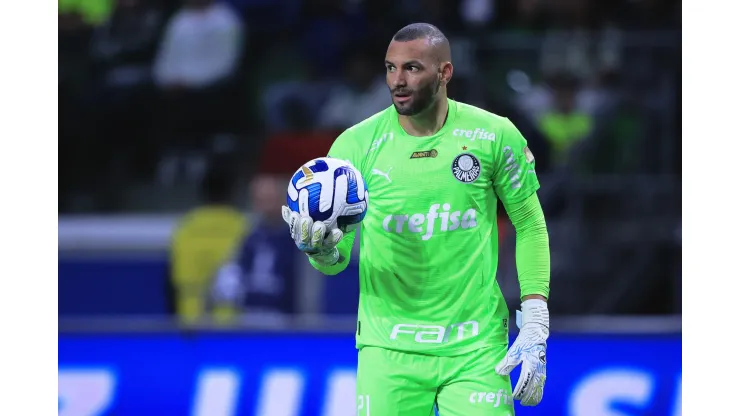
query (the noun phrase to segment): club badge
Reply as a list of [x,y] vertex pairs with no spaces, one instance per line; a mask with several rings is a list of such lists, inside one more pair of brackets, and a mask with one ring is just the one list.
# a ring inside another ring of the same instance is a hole
[[465,183],[470,183],[475,181],[480,176],[481,168],[479,160],[473,155],[469,153],[462,153],[456,157],[453,161],[451,169],[454,177],[459,181]]

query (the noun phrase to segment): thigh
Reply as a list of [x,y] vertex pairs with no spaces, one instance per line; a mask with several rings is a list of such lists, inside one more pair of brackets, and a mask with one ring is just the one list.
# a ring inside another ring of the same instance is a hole
[[434,363],[435,357],[404,353],[373,347],[365,347],[359,351],[356,389],[357,397],[357,416],[434,416],[434,403],[436,391],[435,380],[438,372]]
[[507,345],[503,344],[499,346],[487,348],[460,356],[452,357],[443,357],[442,368],[446,377],[438,392],[437,401],[439,416],[514,416],[514,408],[510,376],[500,376],[495,373],[495,365],[506,355]]

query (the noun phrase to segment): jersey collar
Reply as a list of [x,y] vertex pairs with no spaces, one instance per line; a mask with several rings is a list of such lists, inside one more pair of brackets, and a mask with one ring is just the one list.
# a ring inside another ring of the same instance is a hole
[[458,103],[450,98],[447,98],[448,106],[448,115],[445,123],[439,131],[432,135],[428,136],[413,136],[408,134],[402,127],[398,119],[399,115],[395,108],[392,108],[394,126],[400,136],[408,137],[419,140],[420,139],[430,139],[439,137],[447,133],[451,128],[454,123],[458,110]]

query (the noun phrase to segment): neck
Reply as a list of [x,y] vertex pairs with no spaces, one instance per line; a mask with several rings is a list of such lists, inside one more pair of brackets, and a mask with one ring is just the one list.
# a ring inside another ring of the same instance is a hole
[[442,96],[437,100],[431,106],[419,114],[412,116],[407,116],[399,115],[399,122],[406,133],[412,136],[430,136],[438,132],[444,126],[448,112],[448,102],[446,96]]

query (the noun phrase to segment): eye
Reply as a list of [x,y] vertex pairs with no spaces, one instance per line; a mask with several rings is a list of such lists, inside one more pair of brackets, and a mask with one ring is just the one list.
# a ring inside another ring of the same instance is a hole
[[386,65],[386,68],[387,72],[393,72],[395,71],[395,67],[392,65]]
[[413,73],[421,71],[419,67],[414,65],[410,65],[409,67],[408,65],[408,71]]

